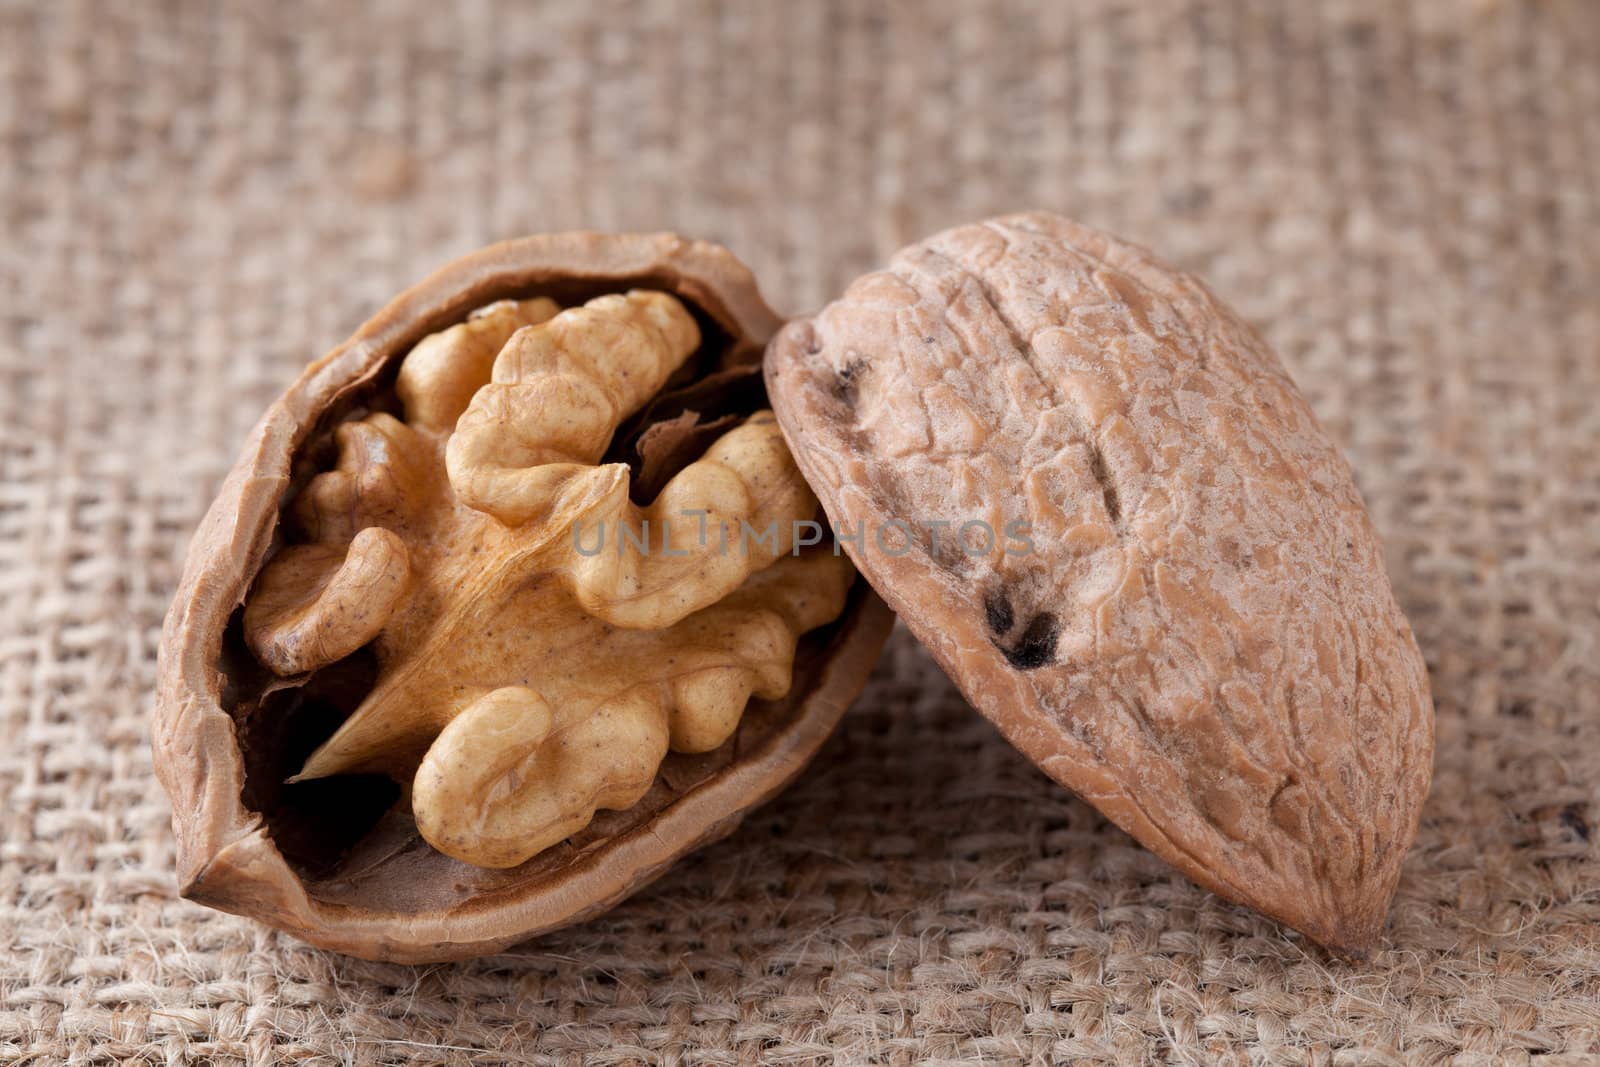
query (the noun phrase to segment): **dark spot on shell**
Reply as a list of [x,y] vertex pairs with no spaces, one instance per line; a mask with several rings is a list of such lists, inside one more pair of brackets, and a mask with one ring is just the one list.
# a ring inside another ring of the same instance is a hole
[[994,634],[1003,635],[1009,632],[1014,623],[1014,614],[1009,600],[1003,590],[994,590],[986,597],[984,605],[989,628]]
[[1004,655],[1011,666],[1019,670],[1031,670],[1047,665],[1054,659],[1059,630],[1057,621],[1053,613],[1043,612],[1033,617],[1015,643],[1010,648],[996,641],[995,645]]
[[843,368],[836,372],[834,387],[835,394],[845,405],[853,407],[856,401],[860,376],[865,368],[865,362],[859,358],[852,358]]

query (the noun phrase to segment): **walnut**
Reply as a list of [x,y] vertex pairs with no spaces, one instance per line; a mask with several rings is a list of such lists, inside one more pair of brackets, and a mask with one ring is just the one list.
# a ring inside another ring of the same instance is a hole
[[605,907],[660,872],[674,856],[732,830],[743,810],[774,792],[811,757],[867,675],[890,618],[831,546],[797,547],[794,531],[818,510],[761,398],[759,351],[773,323],[743,269],[720,249],[675,238],[572,236],[515,241],[456,263],[398,300],[304,377],[267,415],[200,531],[163,640],[157,768],[174,799],[184,892],[349,952],[394,960],[442,959],[490,951]]
[[944,526],[910,526],[912,551],[846,544],[858,565],[978,708],[1040,766],[1203,886],[1261,909],[1347,956],[1361,956],[1378,935],[1430,783],[1433,715],[1425,666],[1385,575],[1380,548],[1348,469],[1276,358],[1253,331],[1200,284],[1136,248],[1056,216],[1032,213],[954,229],[900,251],[887,270],[863,278],[814,318],[787,325],[767,352],[768,389],[796,459],[836,526],[875,529],[895,521],[938,519]]

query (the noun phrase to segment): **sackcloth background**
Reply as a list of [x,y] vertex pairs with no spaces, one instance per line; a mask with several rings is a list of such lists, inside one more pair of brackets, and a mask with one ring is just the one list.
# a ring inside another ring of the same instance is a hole
[[[1600,7],[1594,0],[1359,2],[785,2],[373,4],[0,3],[0,1064],[994,1063],[1569,1064],[1600,1056]],[[973,712],[903,631],[838,735],[793,790],[609,916],[474,963],[409,968],[346,959],[175,898],[168,808],[147,753],[157,635],[188,537],[257,415],[309,360],[334,345],[392,294],[446,260],[499,237],[570,228],[675,230],[724,242],[750,263],[780,311],[810,310],[904,243],[954,223],[1032,206],[1056,209],[1146,244],[1205,277],[1273,342],[1354,464],[1387,547],[1388,567],[1431,666],[1439,722],[1436,784],[1378,956],[1362,967],[1335,963],[1273,924],[1196,889],[1037,771]]]

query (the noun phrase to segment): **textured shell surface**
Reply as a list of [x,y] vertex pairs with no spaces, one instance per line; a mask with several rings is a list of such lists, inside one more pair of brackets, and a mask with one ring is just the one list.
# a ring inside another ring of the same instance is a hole
[[1140,249],[1055,215],[1032,213],[956,228],[905,249],[814,317],[787,325],[767,352],[768,390],[797,460],[862,570],[978,708],[1037,764],[1200,884],[1262,910],[1345,955],[1362,956],[1380,929],[1431,778],[1432,708],[1425,665],[1386,577],[1380,546],[1348,467],[1281,364],[1255,331],[1199,283]]

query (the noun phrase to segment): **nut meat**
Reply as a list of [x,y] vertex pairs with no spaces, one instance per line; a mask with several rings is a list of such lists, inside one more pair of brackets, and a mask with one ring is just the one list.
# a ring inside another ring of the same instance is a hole
[[[710,752],[729,738],[752,694],[771,701],[786,695],[797,637],[839,616],[854,573],[846,560],[826,549],[792,554],[795,527],[817,509],[767,411],[720,435],[704,456],[679,471],[647,508],[630,501],[627,464],[598,465],[619,423],[639,410],[700,346],[699,328],[678,300],[662,292],[602,296],[561,314],[549,299],[504,303],[422,342],[400,366],[397,385],[405,419],[380,412],[338,427],[339,465],[313,479],[296,500],[299,523],[314,540],[280,550],[263,572],[242,616],[246,641],[262,662],[284,676],[321,669],[372,641],[380,669],[374,690],[311,756],[294,781],[368,770],[415,782],[412,807],[424,840],[448,855],[485,867],[513,867],[588,826],[598,808],[626,809],[646,793],[667,751]],[[731,548],[709,532],[746,526],[773,536]]]
[[759,346],[772,322],[744,271],[721,250],[672,238],[568,236],[502,245],[454,265],[399,300],[307,375],[269,414],[200,533],[164,639],[157,765],[173,797],[187,894],[258,916],[331,948],[400,961],[479,954],[601,909],[659,873],[674,856],[732,829],[742,811],[775,792],[813,753],[866,676],[890,618],[830,549],[796,550],[794,528],[818,508],[760,399]]
[[[767,353],[768,390],[797,461],[836,525],[869,532],[851,556],[977,707],[1042,768],[1203,886],[1271,914],[1345,955],[1363,955],[1378,934],[1431,777],[1432,713],[1425,667],[1387,581],[1379,546],[1348,469],[1276,358],[1250,328],[1198,283],[1133,247],[1053,215],[1029,214],[951,230],[899,252],[886,271],[864,277],[813,319],[787,325]],[[914,534],[910,552],[873,535],[895,521]]]

